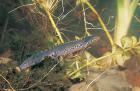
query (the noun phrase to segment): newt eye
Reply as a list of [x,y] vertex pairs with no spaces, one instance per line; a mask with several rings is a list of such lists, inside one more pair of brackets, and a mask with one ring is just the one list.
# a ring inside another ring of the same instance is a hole
[[53,53],[49,56],[51,56],[51,58],[55,58],[55,53]]

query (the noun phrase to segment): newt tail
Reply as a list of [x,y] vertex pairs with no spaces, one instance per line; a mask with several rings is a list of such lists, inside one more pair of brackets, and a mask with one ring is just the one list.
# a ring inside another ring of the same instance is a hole
[[[24,61],[20,66],[21,69],[24,69],[30,67],[39,63],[45,58],[45,55],[46,57],[48,53],[44,52],[46,51],[43,51],[39,52],[34,55],[33,55]],[[43,54],[46,53],[46,55]]]

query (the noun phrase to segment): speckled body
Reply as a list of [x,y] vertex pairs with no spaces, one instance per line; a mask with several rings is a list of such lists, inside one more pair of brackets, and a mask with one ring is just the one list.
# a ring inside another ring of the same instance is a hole
[[34,55],[30,57],[21,64],[20,67],[22,69],[26,69],[24,68],[30,67],[36,64],[41,62],[45,57],[50,57],[54,59],[60,56],[64,56],[70,54],[71,54],[84,49],[91,45],[92,43],[96,42],[100,39],[99,37],[90,36],[83,38],[83,39],[70,42],[59,45],[51,49],[43,51],[41,51]]

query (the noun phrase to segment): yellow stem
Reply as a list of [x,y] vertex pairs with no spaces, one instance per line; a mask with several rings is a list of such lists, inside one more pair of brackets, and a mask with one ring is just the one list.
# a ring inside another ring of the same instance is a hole
[[93,59],[89,62],[78,69],[68,75],[69,77],[73,75],[82,69],[90,65],[91,65],[91,64],[103,59],[113,55],[115,53],[111,53],[110,55],[103,56],[99,58],[95,59]]
[[114,40],[116,44],[122,47],[121,40],[122,37],[128,34],[129,29],[131,22],[132,19],[134,15],[135,9],[136,11],[137,3],[140,1],[138,0],[117,0],[117,15],[115,28],[114,35]]
[[87,29],[87,27],[86,22],[87,24],[86,17],[85,8],[83,2],[81,2],[82,4],[82,8],[84,19],[84,24],[85,30],[85,34],[89,36],[90,34]]
[[108,30],[100,16],[93,6],[87,1],[85,2],[89,7],[97,16],[100,23],[103,28],[103,29],[105,32],[112,46],[114,45],[114,43],[112,38],[109,32],[108,31]]
[[51,14],[51,11],[49,10],[51,10],[48,6],[46,1],[44,0],[43,1],[42,3],[39,3],[44,9],[48,16],[54,29],[55,29],[55,31],[57,34],[62,44],[63,42],[64,44],[64,41],[58,28],[56,25],[56,24]]
[[56,25],[49,11],[46,10],[46,14],[47,13],[50,20],[52,24],[52,25],[54,28],[62,44],[63,42],[64,44],[64,41],[61,35],[59,30]]

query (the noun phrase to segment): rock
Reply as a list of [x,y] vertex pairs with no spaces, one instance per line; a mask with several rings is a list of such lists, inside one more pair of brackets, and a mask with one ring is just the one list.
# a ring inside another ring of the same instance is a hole
[[138,87],[133,87],[132,91],[140,91],[140,88]]
[[[84,82],[77,84],[73,85],[70,89],[69,87],[69,91],[132,91],[132,89],[131,85],[127,82],[125,74],[126,73],[122,71],[118,71],[116,70],[113,69],[109,70],[105,72],[102,75],[101,71],[100,73],[93,73],[89,75],[87,79],[87,82],[88,83]],[[97,80],[90,85],[88,90],[86,90],[88,85],[94,80],[96,79]]]
[[12,60],[9,58],[0,57],[0,64],[6,64],[10,62]]
[[134,55],[133,57],[125,62],[124,65],[126,69],[125,73],[126,71],[126,76],[127,80],[129,83],[130,84],[135,87],[135,86],[140,87],[140,55]]

